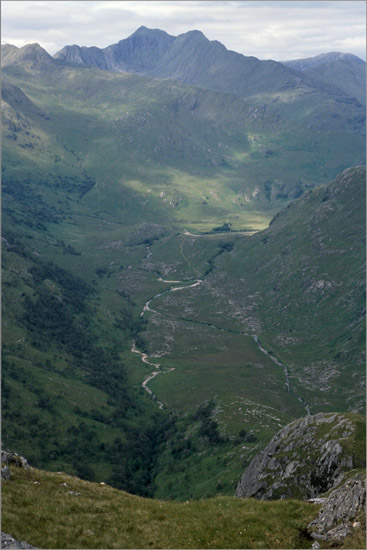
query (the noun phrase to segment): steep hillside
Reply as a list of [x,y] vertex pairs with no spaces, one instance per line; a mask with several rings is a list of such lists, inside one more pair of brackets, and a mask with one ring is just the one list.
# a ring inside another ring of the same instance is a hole
[[[288,397],[294,396],[311,412],[336,410],[363,411],[365,402],[364,379],[364,340],[365,318],[364,304],[365,232],[365,167],[360,167],[347,170],[328,186],[314,189],[292,203],[274,218],[269,228],[248,238],[234,233],[227,235],[232,244],[225,253],[217,257],[214,267],[201,285],[189,292],[163,296],[154,301],[151,307],[160,314],[151,314],[147,332],[152,354],[165,349],[171,363],[174,359],[178,362],[185,355],[190,357],[191,365],[196,364],[197,376],[203,372],[203,350],[200,362],[194,363],[195,349],[204,349],[189,330],[204,331],[221,340],[221,355],[208,355],[208,363],[228,366],[231,362],[229,358],[230,347],[225,341],[230,338],[240,358],[240,342],[245,343],[246,336],[254,338],[260,351],[272,360],[272,371],[278,374]],[[181,381],[180,396],[176,395],[175,385],[178,375],[173,373],[170,378],[152,383],[168,401],[177,399],[184,404],[189,397],[190,385]],[[185,337],[165,344],[157,337],[173,316]],[[255,376],[256,370],[249,369],[249,380],[239,386],[241,393],[251,386],[251,376]],[[184,249],[198,246],[200,237],[191,236]],[[218,396],[226,391],[223,385],[215,390],[223,409],[224,403]],[[195,369],[191,368],[190,379],[194,380]],[[274,404],[284,402],[279,394]],[[226,418],[225,408],[218,418]],[[268,388],[270,378],[266,375]]]
[[[248,292],[253,295],[251,316],[260,321],[260,340],[289,367],[291,380],[305,400],[320,410],[330,406],[337,410],[360,410],[364,405],[364,341],[365,319],[364,289],[365,255],[365,167],[360,167],[345,171],[332,183],[324,188],[319,188],[306,194],[275,218],[268,229],[252,239],[250,246],[246,243],[239,247],[227,264],[227,272],[244,280],[244,285]],[[248,300],[243,295],[244,305]]]

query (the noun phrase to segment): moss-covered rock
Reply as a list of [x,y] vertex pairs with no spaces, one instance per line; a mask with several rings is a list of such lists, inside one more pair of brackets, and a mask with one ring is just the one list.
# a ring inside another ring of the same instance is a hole
[[360,522],[355,520],[364,509],[366,498],[366,486],[365,481],[361,474],[356,474],[353,478],[349,479],[339,487],[332,491],[321,508],[318,517],[309,524],[308,530],[314,539],[325,540],[335,543],[339,543],[347,536],[352,534],[354,529],[360,527]]
[[256,456],[241,478],[236,490],[236,496],[260,498],[265,500],[291,498],[306,499],[315,497],[329,490],[342,479],[343,475],[354,468],[363,466],[360,451],[356,452],[361,446],[354,443],[358,432],[358,439],[361,433],[360,427],[363,417],[357,414],[346,414],[321,413],[296,420],[285,427],[273,438],[263,452]]

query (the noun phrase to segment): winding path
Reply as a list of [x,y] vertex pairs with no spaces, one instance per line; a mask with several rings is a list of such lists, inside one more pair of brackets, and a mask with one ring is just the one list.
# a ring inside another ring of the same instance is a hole
[[[285,376],[285,386],[287,393],[292,394],[302,405],[309,416],[311,413],[309,405],[298,395],[291,389],[288,367],[283,363],[277,359],[267,350],[260,344],[257,334],[250,334],[240,331],[222,328],[203,321],[193,320],[181,318],[176,319],[186,322],[201,324],[213,329],[228,333],[239,334],[252,337],[260,351],[266,355],[270,359],[278,366],[282,368]],[[144,389],[150,394],[152,398],[156,400],[160,409],[164,409],[164,404],[158,400],[147,384],[153,379],[160,374],[164,374],[176,370],[173,368],[162,370],[160,364],[149,361],[149,356],[136,348],[135,340],[133,340],[131,352],[141,355],[142,361],[146,364],[154,367],[154,371],[149,374],[141,384]],[[165,280],[160,276],[157,280],[164,283],[184,286],[173,286],[151,297],[144,305],[140,316],[143,317],[146,311],[160,315],[161,313],[150,308],[150,305],[153,300],[168,293],[198,286],[203,283],[203,279],[196,279],[190,284],[184,284],[192,281]],[[190,263],[182,251],[183,240],[181,244],[180,252],[190,267]],[[147,246],[148,258],[152,253]],[[195,236],[200,236],[195,235],[185,232],[186,235]]]
[[[139,354],[145,364],[153,366],[155,370],[149,374],[141,384],[144,389],[150,394],[152,398],[156,400],[160,409],[164,408],[163,403],[157,400],[156,396],[148,386],[147,384],[154,378],[160,374],[165,374],[176,369],[170,368],[165,370],[161,370],[161,364],[150,362],[148,354],[142,352],[136,348],[135,340],[133,340],[132,345],[131,352]],[[170,292],[196,287],[204,281],[201,279],[194,280],[193,284],[184,284],[189,281],[175,281],[165,280],[160,277],[159,276],[158,281],[171,284],[180,284],[184,286],[173,286],[151,297],[144,305],[140,316],[143,317],[146,311],[160,315],[160,313],[150,308],[150,303],[155,299]]]
[[155,367],[155,370],[149,374],[147,378],[143,381],[142,386],[152,397],[152,398],[156,400],[159,405],[159,409],[163,409],[164,405],[162,402],[158,401],[155,395],[152,391],[147,385],[150,381],[158,375],[167,373],[176,369],[172,368],[162,371],[160,369],[161,364],[157,363],[153,363],[148,360],[148,355],[142,352],[136,348],[135,340],[133,342],[131,352],[141,355],[142,359],[144,363]]

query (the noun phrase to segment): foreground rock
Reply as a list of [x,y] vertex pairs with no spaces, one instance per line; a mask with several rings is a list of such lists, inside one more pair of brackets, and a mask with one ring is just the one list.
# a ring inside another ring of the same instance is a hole
[[33,546],[24,541],[18,541],[8,534],[1,532],[1,548],[14,549],[30,549],[37,548]]
[[342,485],[331,492],[321,509],[317,518],[308,525],[308,530],[311,536],[315,539],[324,540],[333,544],[339,544],[344,538],[352,533],[354,529],[360,527],[360,522],[356,521],[357,516],[362,512],[366,502],[366,487],[365,480],[357,476],[347,481]]
[[343,473],[352,469],[354,465],[353,438],[355,434],[355,424],[346,415],[321,413],[296,420],[281,430],[270,442],[263,452],[255,457],[243,475],[236,489],[236,497],[252,497],[266,500],[291,498],[304,499],[315,497],[331,489],[334,485],[342,480]]

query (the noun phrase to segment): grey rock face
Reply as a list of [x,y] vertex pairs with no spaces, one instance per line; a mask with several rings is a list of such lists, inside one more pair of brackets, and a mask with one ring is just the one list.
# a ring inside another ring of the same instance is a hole
[[329,490],[343,473],[353,468],[353,459],[352,452],[347,452],[341,443],[353,434],[354,430],[352,422],[342,414],[328,414],[320,413],[313,416],[309,416],[295,421],[282,429],[270,442],[263,452],[255,457],[238,484],[235,495],[239,497],[252,497],[266,500],[290,498],[306,499],[314,497]]
[[326,540],[332,542],[339,542],[353,531],[353,521],[365,505],[366,499],[366,486],[364,480],[355,478],[349,480],[341,486],[332,491],[324,504],[320,510],[318,517],[308,525],[308,530],[314,539]]
[[10,480],[10,475],[9,464],[16,465],[16,466],[28,469],[29,465],[26,459],[16,453],[4,450],[1,450],[1,479],[5,481]]
[[17,453],[5,450],[1,450],[1,461],[2,465],[4,464],[9,465],[9,464],[13,465],[27,469],[30,467],[26,459],[18,454]]
[[1,532],[1,548],[16,549],[30,549],[37,548],[33,546],[24,541],[18,541],[8,534]]

